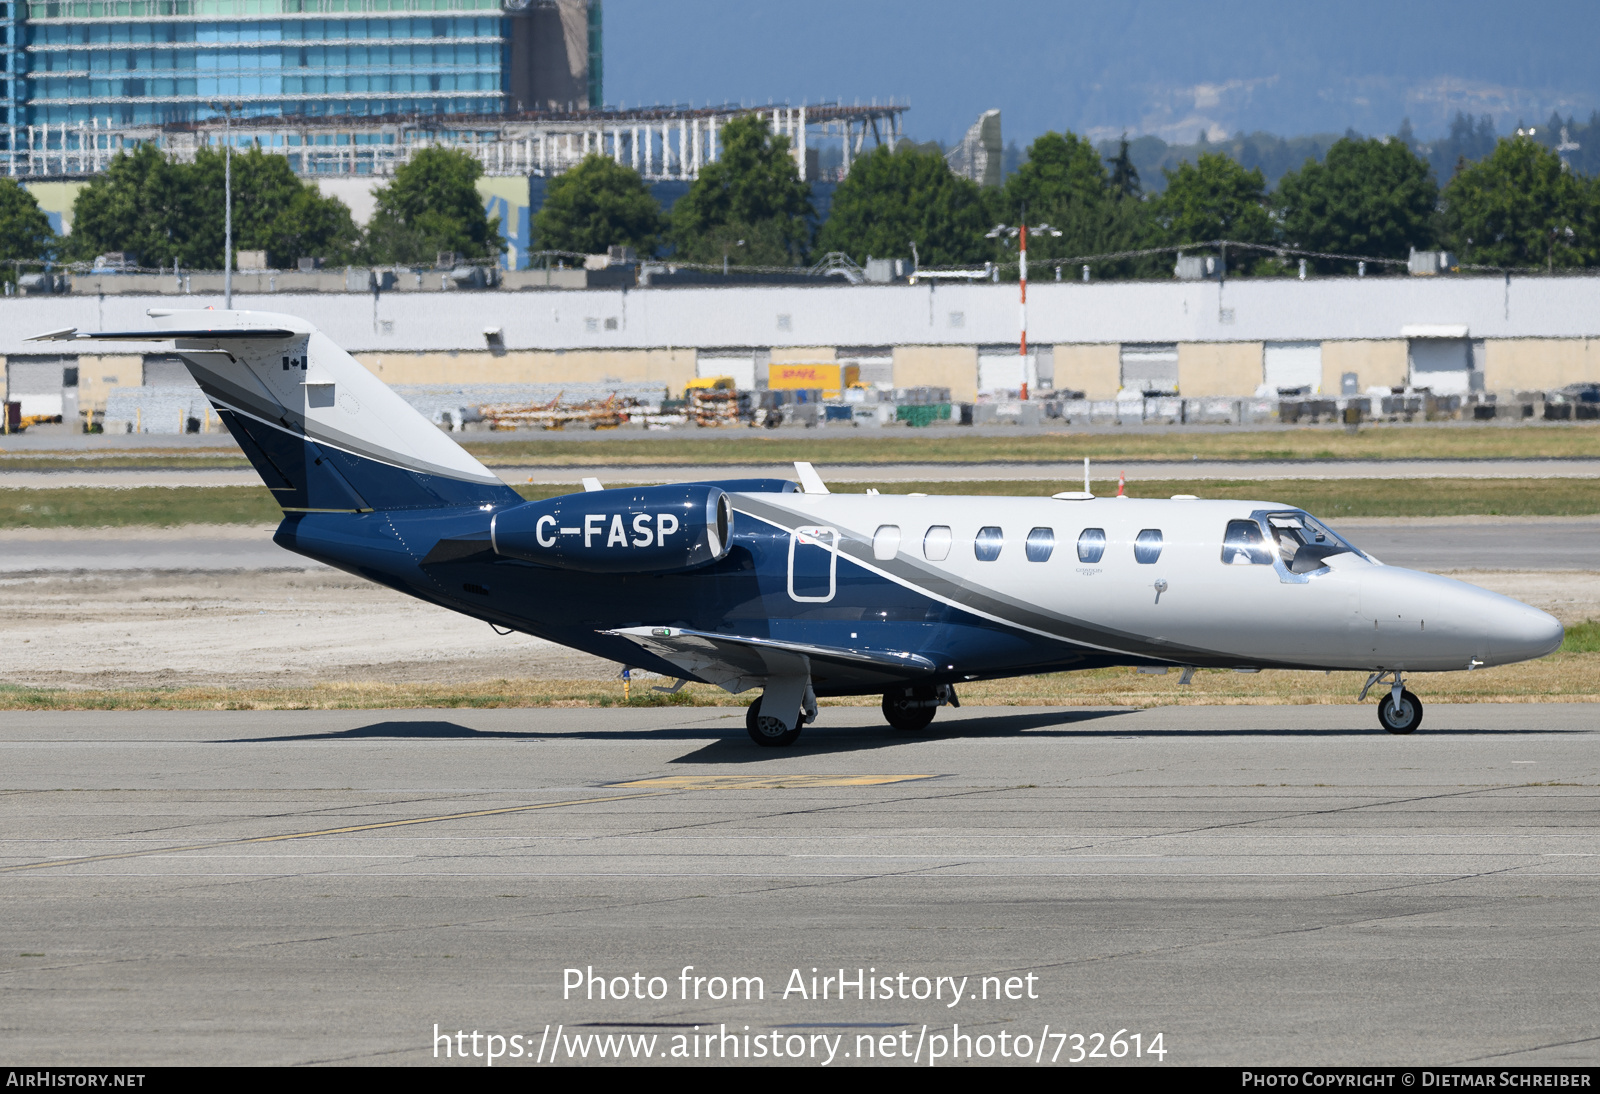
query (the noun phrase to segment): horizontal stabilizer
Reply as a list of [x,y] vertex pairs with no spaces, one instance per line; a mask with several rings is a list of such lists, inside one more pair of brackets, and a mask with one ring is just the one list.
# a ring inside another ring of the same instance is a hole
[[723,634],[672,627],[634,627],[602,632],[630,641],[693,676],[737,693],[762,684],[768,677],[810,675],[815,682],[836,688],[865,687],[870,689],[923,676],[934,671],[936,666],[926,658],[909,652],[857,649]]
[[233,340],[243,339],[264,340],[282,340],[300,336],[297,332],[275,328],[232,327],[204,329],[80,332],[75,328],[67,328],[34,336],[24,340],[31,341],[64,341],[87,340],[116,341]]

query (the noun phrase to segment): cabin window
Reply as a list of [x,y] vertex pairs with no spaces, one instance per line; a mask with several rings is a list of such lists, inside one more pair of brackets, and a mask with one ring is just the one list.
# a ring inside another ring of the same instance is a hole
[[1163,533],[1157,529],[1144,529],[1139,532],[1135,540],[1134,549],[1135,561],[1140,564],[1154,564],[1160,559],[1163,543]]
[[1097,528],[1089,528],[1082,531],[1077,541],[1077,554],[1080,562],[1090,564],[1100,562],[1103,555],[1106,543],[1106,535],[1103,529]]
[[1036,527],[1029,532],[1025,544],[1025,553],[1029,562],[1045,562],[1049,560],[1053,552],[1055,542],[1053,529],[1046,527]]
[[949,526],[932,526],[927,531],[924,538],[923,550],[925,558],[930,561],[943,561],[948,557],[952,542],[952,532]]
[[995,561],[999,556],[1003,546],[1004,538],[1002,530],[995,526],[986,526],[979,530],[974,541],[974,547],[976,558],[980,561]]
[[1259,525],[1254,520],[1234,520],[1227,524],[1221,554],[1222,563],[1229,565],[1271,565],[1272,556]]
[[883,561],[893,559],[898,552],[901,539],[901,532],[899,526],[889,525],[879,526],[875,533],[872,541],[874,560]]

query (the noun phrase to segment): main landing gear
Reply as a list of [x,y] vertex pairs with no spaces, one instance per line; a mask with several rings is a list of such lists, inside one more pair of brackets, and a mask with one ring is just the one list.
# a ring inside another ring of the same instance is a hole
[[1391,734],[1410,734],[1420,726],[1423,715],[1423,706],[1418,698],[1403,686],[1403,679],[1401,670],[1375,672],[1371,674],[1357,701],[1362,702],[1373,687],[1388,681],[1390,685],[1389,691],[1378,703],[1379,722],[1382,728]]
[[746,723],[748,735],[756,744],[766,747],[784,747],[794,744],[805,725],[815,720],[817,716],[816,700],[810,686],[806,685],[791,727],[784,724],[781,718],[761,712],[766,693],[747,708]]
[[960,705],[953,686],[939,685],[898,689],[885,693],[882,702],[883,713],[890,726],[898,731],[912,733],[921,732],[931,724],[939,707],[946,704],[956,707]]

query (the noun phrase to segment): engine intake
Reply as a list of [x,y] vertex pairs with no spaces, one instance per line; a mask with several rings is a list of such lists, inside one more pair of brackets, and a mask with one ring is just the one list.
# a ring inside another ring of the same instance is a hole
[[494,553],[559,568],[592,573],[660,573],[689,569],[722,559],[728,551],[732,529],[732,501],[723,489],[703,485],[668,485],[631,489],[614,489],[571,494],[516,506],[496,513],[489,526]]

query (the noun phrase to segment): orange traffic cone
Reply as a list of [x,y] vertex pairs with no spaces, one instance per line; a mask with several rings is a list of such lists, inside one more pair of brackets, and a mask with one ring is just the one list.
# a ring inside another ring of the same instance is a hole
[[1121,497],[1125,496],[1126,478],[1125,472],[1119,473],[1119,482],[1116,496]]

